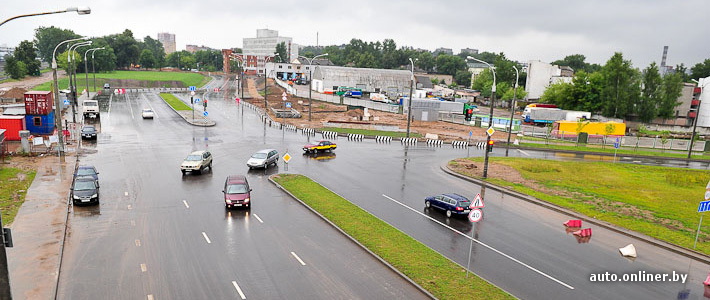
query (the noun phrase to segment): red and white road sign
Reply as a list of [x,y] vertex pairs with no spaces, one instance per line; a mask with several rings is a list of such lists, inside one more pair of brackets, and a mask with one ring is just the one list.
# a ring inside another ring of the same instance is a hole
[[219,92],[219,88],[214,88],[214,92]]
[[474,200],[469,207],[469,208],[474,209],[480,208],[484,208],[484,204],[481,197],[480,193],[478,193],[475,198]]
[[477,222],[481,220],[483,215],[483,212],[479,209],[472,209],[468,216],[469,220],[472,222]]
[[237,97],[236,99],[236,103],[239,104],[240,100],[241,99]]

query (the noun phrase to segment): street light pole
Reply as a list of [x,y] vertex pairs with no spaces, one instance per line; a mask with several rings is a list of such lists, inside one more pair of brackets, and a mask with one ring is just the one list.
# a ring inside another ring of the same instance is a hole
[[[490,105],[489,122],[489,128],[493,128],[493,108],[495,100],[496,88],[496,77],[494,67],[488,63],[484,61],[468,56],[467,59],[475,60],[475,61],[486,64],[492,72],[493,76],[492,94],[491,99]],[[486,179],[487,177],[488,166],[490,145],[491,135],[487,134],[486,147],[484,157],[484,161],[483,178]]]
[[514,86],[514,95],[512,100],[511,101],[511,115],[509,124],[507,141],[506,148],[506,158],[508,155],[510,143],[510,140],[512,132],[514,117],[515,108],[515,104],[517,93],[518,85],[519,73],[517,68],[514,64],[513,67],[515,69],[516,73],[516,80]]
[[71,12],[75,11],[80,15],[90,14],[92,10],[88,7],[71,7],[64,10],[49,12],[35,13],[16,16],[5,20],[0,23],[0,26],[12,20],[25,17],[44,15],[55,14],[60,13]]
[[308,77],[309,83],[309,112],[308,119],[309,123],[311,121],[312,101],[312,62],[317,58],[323,56],[327,56],[328,54],[329,53],[325,53],[312,57],[314,58],[308,59],[309,58],[302,56],[298,56],[304,58],[309,62],[309,79]]
[[406,137],[409,138],[410,136],[410,125],[412,117],[412,113],[411,110],[413,93],[414,79],[414,63],[413,61],[410,57],[409,60],[412,66],[411,72],[410,85],[410,92],[408,100],[407,122],[407,128]]
[[265,111],[268,117],[268,103],[267,99],[268,95],[267,90],[267,78],[268,80],[267,73],[267,69],[266,65],[267,61],[271,59],[270,57],[266,56],[265,55],[264,64],[265,62],[264,69],[264,87],[265,87],[264,91]]
[[77,86],[78,84],[76,79],[75,60],[74,49],[83,46],[90,45],[92,41],[88,41],[84,42],[78,43],[69,47],[68,56],[68,63],[70,62],[71,64],[69,77],[70,81],[70,93],[72,96],[72,112],[73,122],[76,123],[77,96],[76,93]]
[[87,39],[87,37],[83,37],[79,38],[66,40],[58,44],[55,48],[53,52],[52,58],[53,80],[54,84],[55,108],[55,125],[57,129],[58,134],[59,148],[59,155],[61,164],[66,161],[63,155],[63,151],[64,143],[61,112],[61,104],[59,101],[58,80],[57,77],[57,63],[55,58],[57,49],[63,44],[70,42]]
[[[95,63],[95,59],[94,55],[96,50],[102,50],[106,48],[104,47],[100,47],[102,48],[98,48],[92,49],[92,65],[93,83],[94,90],[96,93],[96,88]],[[88,89],[88,81],[87,83],[87,91]]]
[[[99,47],[101,48],[93,48],[86,51],[84,56],[85,68],[85,78],[87,95],[90,96],[90,93],[88,79],[88,66],[87,55],[89,51],[92,51],[92,68],[93,66],[93,51],[104,49],[104,47]],[[96,90],[95,85],[94,86],[94,90]]]
[[[696,132],[697,122],[697,121],[700,116],[700,107],[702,104],[702,100],[700,100],[701,97],[704,92],[704,89],[706,85],[710,82],[704,82],[704,83],[701,88],[701,92],[697,100],[699,101],[696,117],[694,118],[693,125],[693,129],[689,146],[688,150],[687,159],[691,158],[692,149],[694,142]],[[699,80],[691,79],[693,81],[699,85],[701,84],[697,81]]]

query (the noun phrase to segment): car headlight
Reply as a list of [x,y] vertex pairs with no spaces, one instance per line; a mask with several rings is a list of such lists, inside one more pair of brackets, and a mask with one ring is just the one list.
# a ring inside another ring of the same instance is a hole
[[73,199],[79,200],[81,198],[75,195],[73,195]]
[[227,205],[228,204],[231,204],[231,200],[226,200]]
[[92,195],[91,198],[97,198],[98,196],[98,194],[96,193]]
[[247,198],[243,201],[246,203],[250,201],[250,198]]

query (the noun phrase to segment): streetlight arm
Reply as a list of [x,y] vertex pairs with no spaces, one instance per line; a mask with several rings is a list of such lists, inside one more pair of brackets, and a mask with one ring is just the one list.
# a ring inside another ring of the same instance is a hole
[[[467,59],[474,60],[476,61],[484,64],[487,65],[492,72],[493,76],[493,79],[492,92],[496,92],[496,77],[494,69],[494,67],[490,65],[490,64],[486,62],[470,56],[467,56]],[[516,71],[517,73],[517,68]]]
[[21,15],[10,18],[3,21],[0,25],[1,26],[6,23],[12,20],[20,18],[27,17],[45,15],[61,13],[69,12],[74,11],[81,15],[88,14],[90,14],[91,10],[89,7],[71,7],[64,10],[48,12],[37,13]]
[[52,68],[55,69],[57,68],[55,58],[57,49],[63,44],[70,42],[87,39],[89,37],[81,37],[74,39],[66,40],[58,44],[55,48],[53,52],[52,59]]

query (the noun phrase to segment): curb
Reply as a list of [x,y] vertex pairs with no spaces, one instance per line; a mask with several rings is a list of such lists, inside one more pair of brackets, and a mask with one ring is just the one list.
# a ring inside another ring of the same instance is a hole
[[[158,95],[164,103],[189,124],[194,126],[205,127],[211,127],[216,125],[216,122],[209,120],[212,123],[204,124],[196,123],[191,121],[187,118],[181,114],[174,108],[169,104],[159,95],[161,93],[158,93]],[[181,102],[183,101],[178,98]]]
[[419,285],[410,278],[401,272],[362,244],[324,216],[312,208],[300,199],[281,186],[281,185],[274,181],[272,177],[279,174],[268,176],[268,180],[277,187],[286,193],[295,200],[302,204],[305,207],[320,218],[353,242],[365,251],[371,255],[384,265],[404,279],[430,298],[431,299],[438,299],[428,291]]
[[568,209],[539,199],[510,189],[506,187],[501,186],[457,173],[449,169],[448,162],[440,166],[441,170],[450,175],[476,184],[490,188],[497,191],[543,207],[575,218],[581,219],[587,222],[617,233],[646,242],[652,245],[672,252],[701,262],[706,264],[710,264],[710,256],[676,245],[627,229],[619,227],[613,224],[590,217]]
[[[58,295],[59,280],[60,276],[61,268],[63,260],[63,253],[68,230],[68,221],[72,205],[71,192],[67,192],[67,206],[62,237],[60,244],[59,258],[58,263],[56,274],[56,282],[53,293],[53,299],[57,299]],[[77,152],[75,162],[73,167],[75,173],[79,164],[80,158],[79,154],[81,153]]]
[[[573,150],[553,149],[519,146],[511,146],[510,149],[518,149],[535,151],[548,152],[566,153],[577,154],[584,154],[605,156],[609,156],[613,157],[615,155],[612,153],[599,152],[577,151]],[[676,160],[690,162],[695,162],[710,163],[710,159],[694,159],[680,158],[660,156],[656,156],[633,154],[628,154],[624,153],[622,154],[617,154],[616,157],[622,157],[622,156],[638,158],[654,159],[665,160]]]

